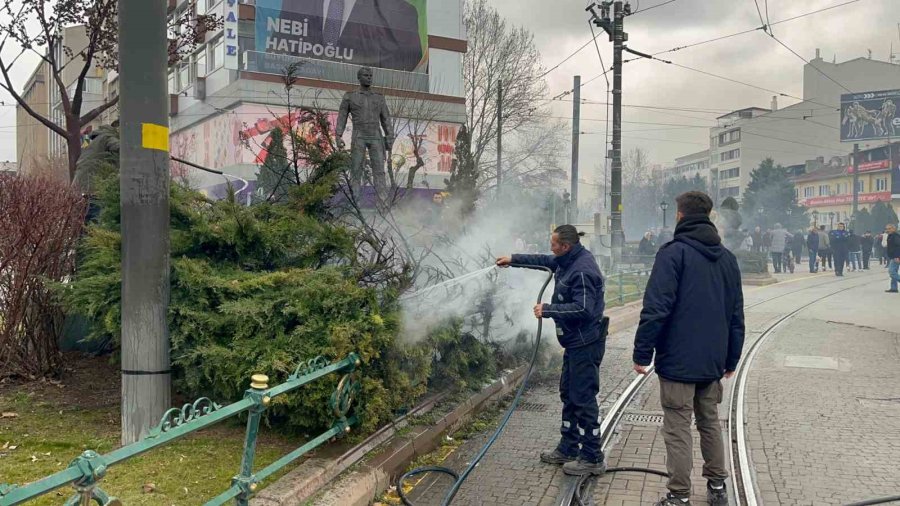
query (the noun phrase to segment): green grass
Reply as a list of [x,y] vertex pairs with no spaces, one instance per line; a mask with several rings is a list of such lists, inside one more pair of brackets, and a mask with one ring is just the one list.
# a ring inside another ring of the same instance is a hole
[[[119,410],[117,406],[104,406],[88,410],[70,406],[62,406],[41,396],[28,393],[16,392],[0,396],[0,411],[18,416],[0,418],[0,447],[7,446],[0,450],[0,483],[23,485],[62,470],[84,450],[91,449],[103,454],[117,447],[119,440]],[[129,504],[165,505],[180,504],[201,504],[229,488],[231,479],[238,471],[243,447],[244,427],[237,421],[227,421],[219,425],[156,449],[112,467],[100,485],[103,490]],[[278,436],[262,427],[255,463],[257,469],[276,460],[301,444],[303,439]],[[64,487],[28,504],[57,505],[73,493],[73,489]],[[144,484],[153,484],[153,492],[144,493]]]

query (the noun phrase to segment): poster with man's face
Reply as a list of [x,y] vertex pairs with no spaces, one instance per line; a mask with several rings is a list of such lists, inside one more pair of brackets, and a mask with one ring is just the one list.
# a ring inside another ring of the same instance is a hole
[[427,72],[427,35],[426,0],[256,0],[256,52],[280,54],[411,72]]

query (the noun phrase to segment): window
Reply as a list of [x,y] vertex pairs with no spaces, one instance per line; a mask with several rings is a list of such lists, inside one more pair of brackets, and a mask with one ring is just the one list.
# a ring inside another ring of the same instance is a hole
[[176,85],[175,80],[175,76],[174,72],[169,72],[168,77],[168,92],[169,94],[173,94],[177,93]]
[[810,198],[815,196],[815,187],[813,186],[809,186],[804,188],[804,198]]
[[731,197],[735,197],[739,195],[740,189],[739,187],[733,187],[729,188],[722,188],[720,191],[720,197],[722,198]]
[[740,141],[741,137],[740,133],[740,129],[730,131],[719,134],[719,146],[732,143]]
[[194,73],[193,71],[195,77],[205,77],[207,74],[207,64],[206,66],[207,58],[205,50],[194,54],[193,64],[194,66]]
[[727,170],[720,172],[720,179],[730,179],[740,177],[740,168],[735,168]]
[[865,182],[861,180],[857,181],[857,191],[860,193],[864,193],[865,191]]
[[819,188],[819,196],[829,196],[830,194],[830,186],[828,185],[820,185]]
[[191,82],[190,67],[187,63],[181,63],[178,68],[178,91],[182,91],[190,86]]
[[875,180],[876,186],[876,191],[880,192],[887,191],[887,179],[885,178],[880,178]]
[[220,37],[210,43],[208,71],[210,72],[223,66],[224,62],[224,42],[222,37]]
[[740,158],[740,148],[720,153],[720,161],[726,161]]

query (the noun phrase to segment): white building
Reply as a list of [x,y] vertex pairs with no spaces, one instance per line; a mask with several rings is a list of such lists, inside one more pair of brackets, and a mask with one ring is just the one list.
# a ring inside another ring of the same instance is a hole
[[[870,59],[860,58],[841,63],[829,63],[824,61],[817,52],[816,58],[803,67],[804,101],[779,110],[775,96],[769,109],[753,107],[738,110],[718,118],[719,126],[710,129],[710,141],[709,158],[711,187],[718,203],[729,195],[739,200],[749,182],[751,172],[765,159],[770,157],[783,166],[797,165],[818,157],[846,156],[852,149],[852,145],[840,143],[840,96],[848,92],[831,79],[854,91],[874,91],[900,88],[900,65]],[[884,143],[870,143],[870,148]]]
[[[294,121],[287,117],[286,96],[281,74],[287,64],[298,63],[298,78],[291,94],[291,107],[306,106],[328,111],[333,125],[344,92],[357,89],[357,71],[362,66],[335,60],[336,50],[319,54],[314,46],[301,57],[304,48],[303,39],[292,39],[290,46],[274,37],[302,37],[317,27],[302,14],[264,8],[282,2],[262,1],[201,0],[196,3],[197,14],[213,12],[225,19],[223,29],[205,35],[205,41],[192,55],[169,73],[171,150],[173,156],[251,181],[256,179],[269,131],[280,121]],[[462,8],[464,0],[431,0],[418,12],[422,43],[421,60],[413,69],[401,70],[375,65],[375,90],[385,95],[395,119],[397,138],[392,157],[395,168],[414,161],[410,135],[423,136],[425,165],[416,178],[416,186],[441,188],[449,174],[456,135],[465,118],[465,100],[462,65],[467,43]],[[222,177],[174,164],[173,171],[176,177],[182,173],[200,188],[221,184]],[[175,0],[172,16],[179,17],[196,2]],[[428,122],[427,128],[418,131],[423,120]],[[344,31],[352,24],[345,21]]]

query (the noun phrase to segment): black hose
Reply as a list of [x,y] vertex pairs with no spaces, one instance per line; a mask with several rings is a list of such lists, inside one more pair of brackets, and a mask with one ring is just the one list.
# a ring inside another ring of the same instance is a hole
[[[605,470],[604,474],[619,472],[637,472],[656,475],[664,477],[669,477],[667,472],[647,468],[635,467],[613,467]],[[573,503],[578,506],[586,506],[583,500],[582,491],[594,476],[587,475],[580,478],[573,495]]]
[[[542,319],[538,319],[537,331],[534,348],[528,369],[510,406],[496,430],[462,474],[458,476],[454,471],[446,467],[436,466],[423,467],[411,470],[399,477],[397,484],[397,492],[404,505],[413,506],[403,491],[403,483],[410,477],[431,472],[437,472],[450,475],[456,479],[441,503],[442,506],[448,506],[452,502],[462,485],[490,448],[500,436],[518,405],[526,387],[539,355],[542,330]],[[541,288],[537,300],[538,305],[542,302],[544,293],[553,276],[553,272],[548,268],[528,265],[510,264],[510,267],[526,268],[546,271],[548,276]]]
[[893,496],[866,500],[858,502],[851,503],[845,506],[865,506],[878,504],[882,504],[891,502],[900,501],[900,495]]

